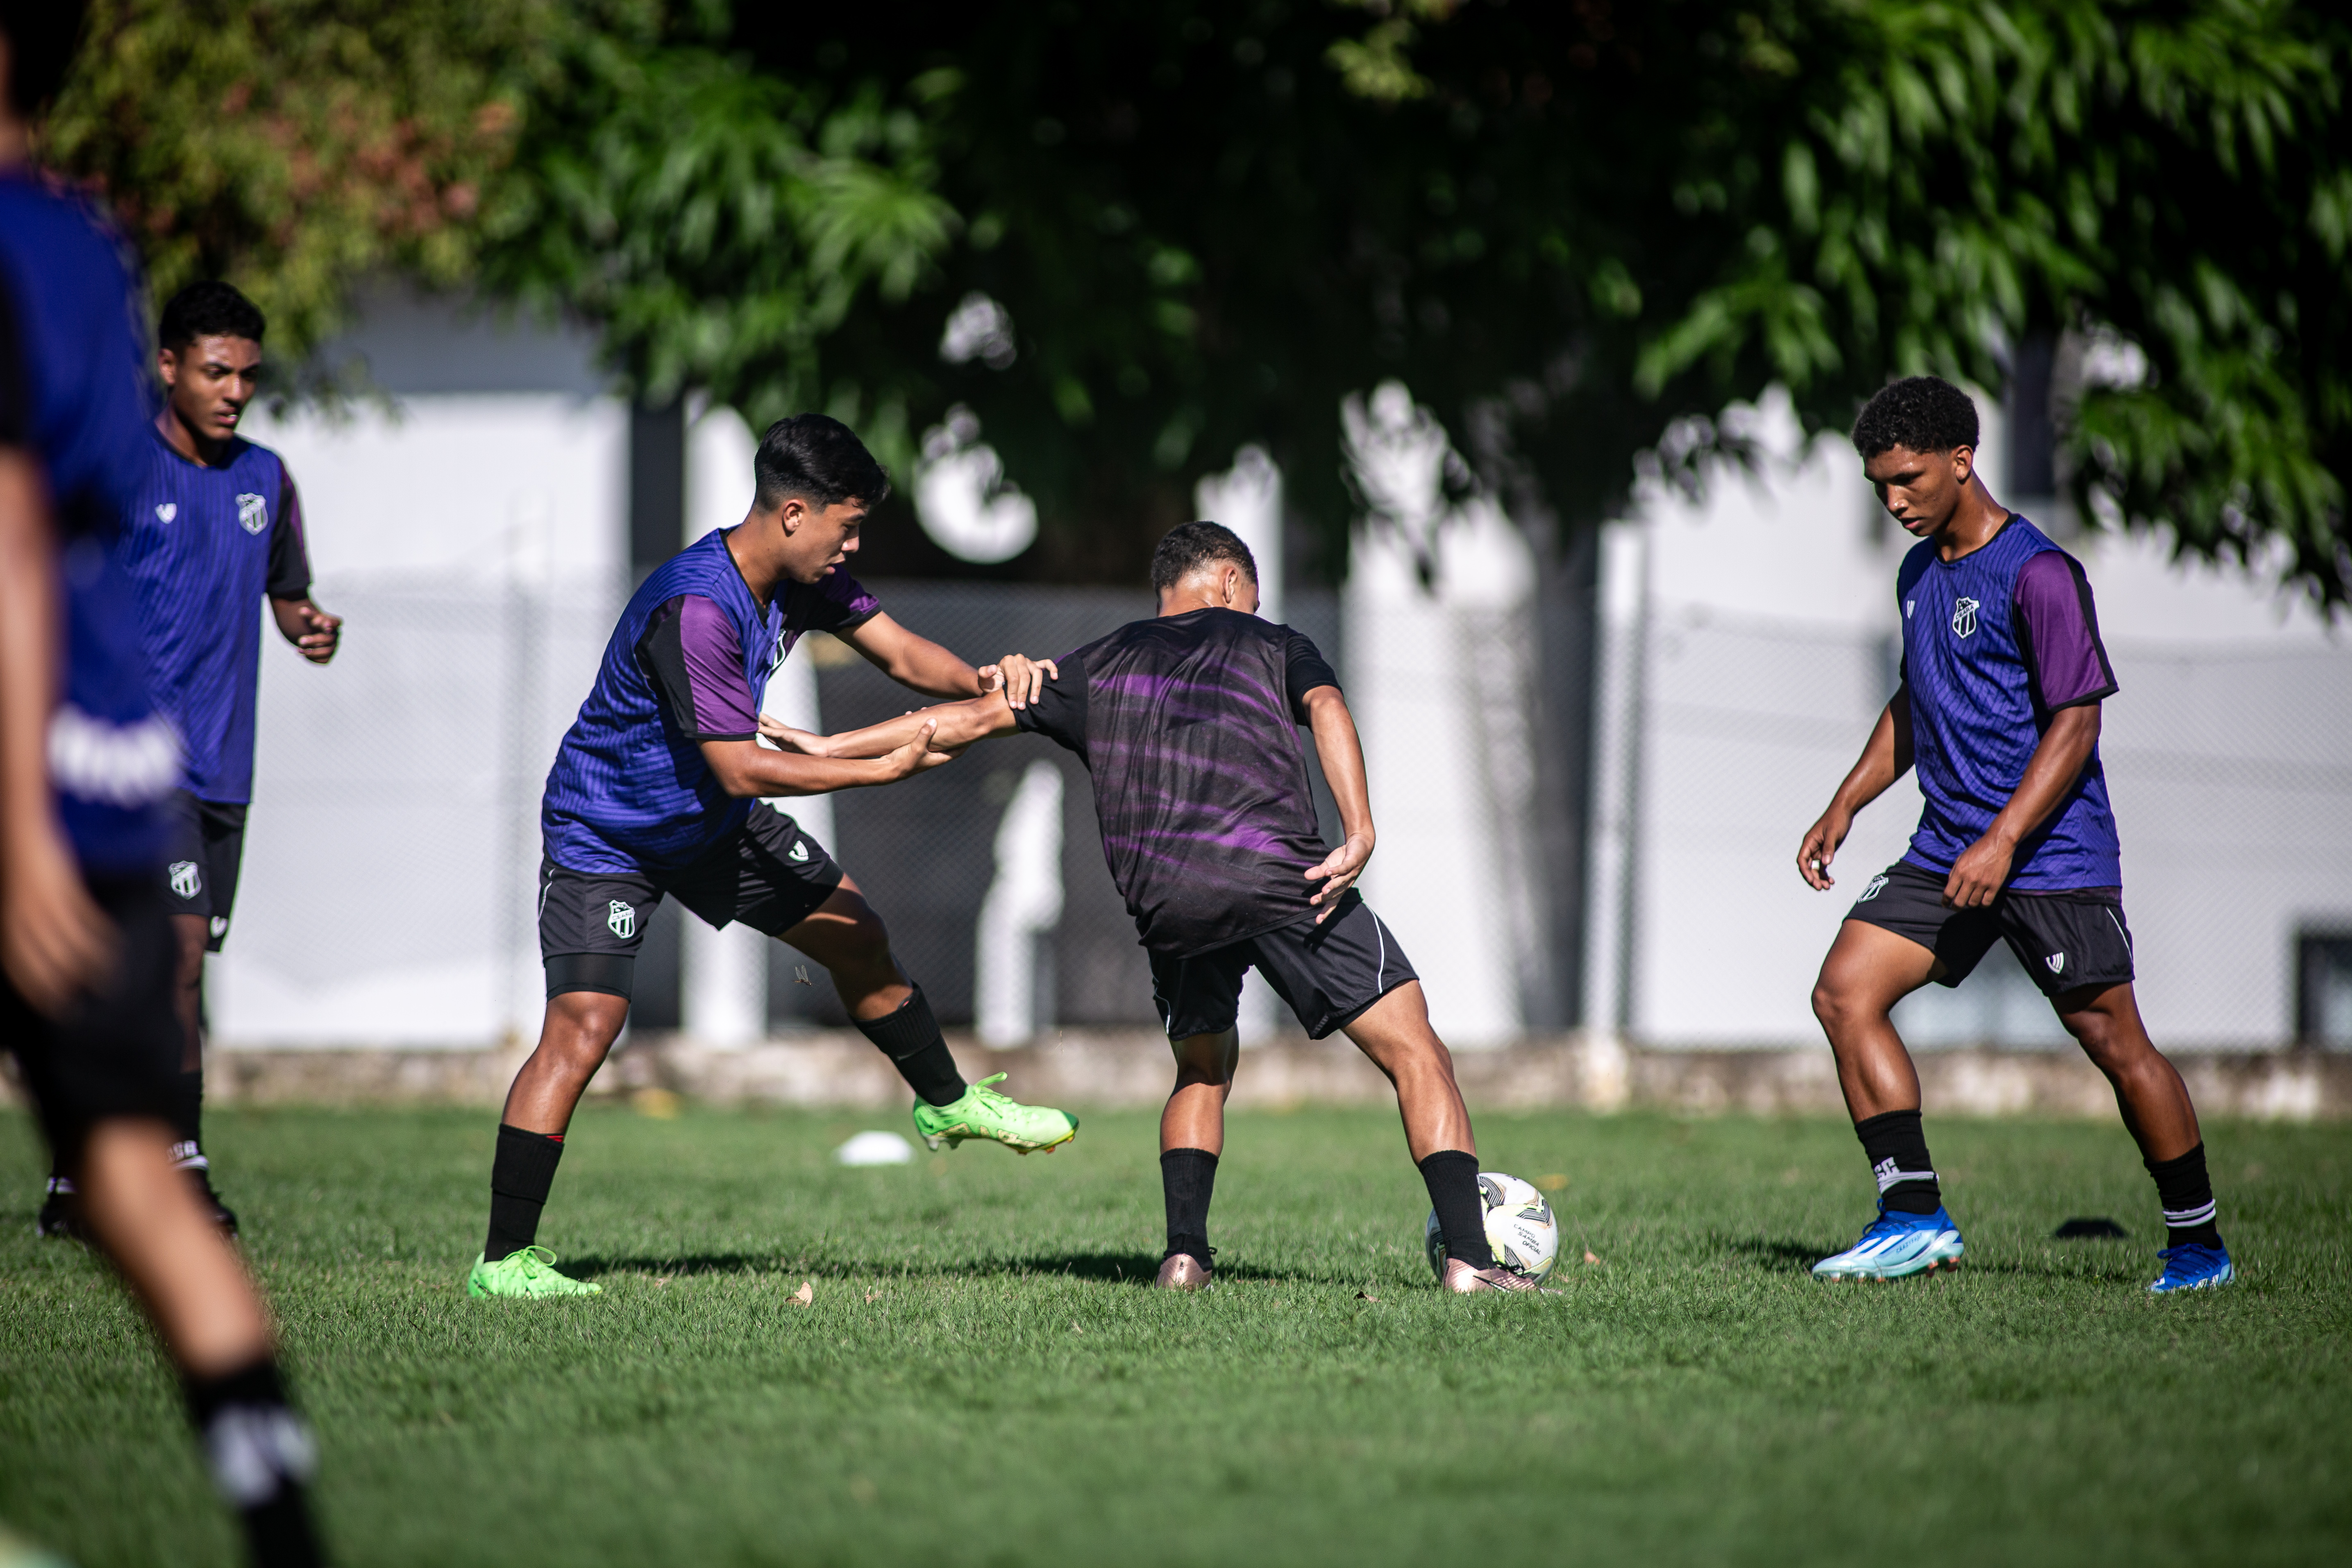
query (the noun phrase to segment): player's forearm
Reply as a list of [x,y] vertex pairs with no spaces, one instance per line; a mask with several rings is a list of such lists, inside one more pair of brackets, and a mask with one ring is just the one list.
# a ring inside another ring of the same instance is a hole
[[1909,765],[1908,746],[1902,744],[1902,731],[1907,730],[1907,705],[1901,692],[1884,710],[1859,759],[1834,794],[1832,806],[1853,816],[1890,788]]
[[977,670],[940,646],[909,632],[885,615],[877,615],[846,635],[856,650],[892,679],[923,694],[950,700],[977,697],[982,693]]
[[1985,836],[2012,848],[2042,826],[2056,811],[2078,780],[2098,739],[2102,723],[2100,704],[2092,703],[2058,711],[2039,742],[2019,786],[2007,805],[1995,817]]
[[826,738],[825,755],[836,758],[872,758],[885,755],[910,742],[927,721],[935,724],[930,743],[937,750],[957,750],[983,739],[1013,733],[1018,726],[1003,693],[993,692],[982,697],[919,710],[859,730],[842,732]]
[[730,796],[752,798],[815,795],[852,788],[875,786],[894,782],[904,774],[869,758],[814,757],[764,749],[747,743],[748,753],[729,758],[728,765],[712,770]]
[[1326,782],[1332,793],[1345,837],[1372,839],[1375,836],[1369,799],[1368,779],[1360,736],[1346,702],[1336,688],[1323,687],[1307,693],[1310,730]]
[[51,817],[47,763],[47,728],[58,694],[60,615],[54,542],[50,533],[44,487],[29,458],[18,452],[0,451],[0,874],[5,874],[9,847],[25,842],[20,834],[50,831]]

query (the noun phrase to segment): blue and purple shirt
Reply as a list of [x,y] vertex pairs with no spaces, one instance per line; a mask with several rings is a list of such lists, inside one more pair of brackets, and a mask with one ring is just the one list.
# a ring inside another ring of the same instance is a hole
[[1106,862],[1148,949],[1180,956],[1196,954],[1313,917],[1317,886],[1303,874],[1327,858],[1297,725],[1307,721],[1304,696],[1318,686],[1338,686],[1330,667],[1306,636],[1229,608],[1211,608],[1131,624],[1055,661],[1059,673],[1036,701],[1014,712],[1020,730],[1045,735],[1081,757],[1090,771]]
[[145,647],[158,703],[179,732],[185,751],[186,789],[205,800],[235,805],[250,801],[253,770],[261,599],[306,597],[310,581],[298,494],[281,458],[268,449],[236,437],[213,467],[199,465],[175,450],[150,423],[142,482],[126,520],[125,563],[138,584]]
[[120,554],[121,521],[143,463],[150,413],[144,374],[142,301],[120,241],[86,205],[22,174],[0,174],[0,444],[30,451],[43,468],[53,504],[62,581],[66,651],[62,700],[51,717],[47,738],[49,769],[61,824],[84,871],[107,876],[142,876],[162,864],[168,827],[161,806],[181,781],[179,742],[150,697],[136,592]]
[[[1932,540],[1914,547],[1899,570],[1897,596],[1903,619],[1903,681],[1910,706],[1915,763],[1926,806],[1904,860],[1940,874],[1984,834],[2014,795],[2054,712],[2111,696],[2119,689],[2098,632],[2092,595],[2081,565],[2021,516],[2013,515],[1983,546],[1956,560],[1944,562]],[[2018,847],[2008,886],[2020,892],[2043,892],[2121,886],[2119,843],[2095,747],[2074,784],[2045,822]]]
[[582,873],[653,874],[682,868],[741,825],[754,802],[729,795],[700,754],[702,741],[753,739],[767,682],[797,641],[809,631],[849,632],[879,611],[877,598],[838,568],[813,585],[788,582],[764,608],[756,600],[726,546],[730,531],[713,531],[653,572],[629,601],[608,644],[595,684],[559,749],[542,799],[542,835],[546,856],[565,868]]

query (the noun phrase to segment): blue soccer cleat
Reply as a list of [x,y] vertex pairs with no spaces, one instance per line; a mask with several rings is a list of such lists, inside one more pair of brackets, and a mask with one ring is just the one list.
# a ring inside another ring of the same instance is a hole
[[2152,1293],[2169,1293],[2229,1284],[2234,1280],[2234,1269],[2225,1247],[2186,1244],[2159,1250],[2158,1257],[2164,1260],[2164,1268],[2159,1278],[2147,1288]]
[[1821,1279],[1890,1279],[1956,1266],[1965,1252],[1962,1239],[1948,1214],[1940,1206],[1929,1215],[1886,1211],[1882,1199],[1879,1215],[1852,1248],[1817,1262],[1811,1273]]

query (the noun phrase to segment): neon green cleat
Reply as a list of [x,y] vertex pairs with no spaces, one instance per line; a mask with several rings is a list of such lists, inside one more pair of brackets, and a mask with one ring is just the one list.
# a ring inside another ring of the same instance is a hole
[[1039,1150],[1049,1152],[1076,1136],[1077,1119],[1060,1110],[1022,1104],[988,1087],[1007,1078],[1000,1072],[969,1087],[964,1095],[948,1106],[934,1107],[918,1099],[913,1107],[913,1121],[918,1132],[930,1149],[953,1148],[968,1138],[999,1142],[1022,1154]]
[[602,1285],[568,1277],[552,1268],[555,1255],[544,1247],[527,1247],[496,1262],[486,1261],[484,1255],[478,1255],[467,1280],[467,1294],[476,1298],[514,1298],[528,1299],[601,1295]]

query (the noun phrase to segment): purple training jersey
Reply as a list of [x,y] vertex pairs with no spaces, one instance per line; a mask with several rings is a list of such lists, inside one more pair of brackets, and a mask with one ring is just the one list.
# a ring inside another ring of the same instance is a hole
[[814,584],[787,584],[768,606],[760,606],[726,547],[730,531],[714,531],[655,570],[632,597],[608,643],[596,682],[560,748],[542,797],[542,835],[546,855],[559,866],[582,873],[643,874],[680,868],[742,824],[752,802],[728,795],[698,750],[704,741],[752,739],[768,679],[801,637],[811,631],[846,632],[877,613],[878,600],[837,568]]
[[135,590],[120,557],[121,522],[144,457],[142,443],[149,415],[143,379],[142,302],[120,242],[85,205],[22,174],[0,174],[0,445],[28,451],[42,467],[53,503],[60,558],[66,657],[61,699],[47,729],[48,762],[59,817],[85,872],[144,876],[162,865],[168,826],[160,806],[181,782],[179,743],[150,697]]
[[[1903,679],[1912,717],[1914,758],[1926,807],[1904,860],[1940,874],[1985,833],[2015,793],[2055,711],[2103,700],[2119,689],[2099,637],[2091,592],[2080,564],[2021,516],[2013,515],[1985,545],[1946,563],[1931,541],[1910,552],[1897,574],[1904,637]],[[2119,843],[2095,747],[2074,784],[2047,820],[2018,847],[2008,886],[2025,893],[2121,886]]]
[[275,452],[239,438],[232,439],[217,464],[203,467],[176,451],[151,424],[143,478],[125,525],[124,560],[139,587],[144,643],[159,705],[176,728],[185,749],[186,789],[205,801],[243,805],[251,797],[261,598],[301,599],[311,585],[299,500],[288,469]]
[[1310,640],[1287,627],[1227,609],[1212,608],[1131,624],[1057,660],[1059,678],[1015,717],[1022,731],[1045,734],[1077,754],[1090,769],[1105,858],[1146,947],[1180,957],[1195,954],[1313,917],[1317,884],[1303,874],[1327,858],[1297,725],[1306,721],[1305,693],[1338,681]]

